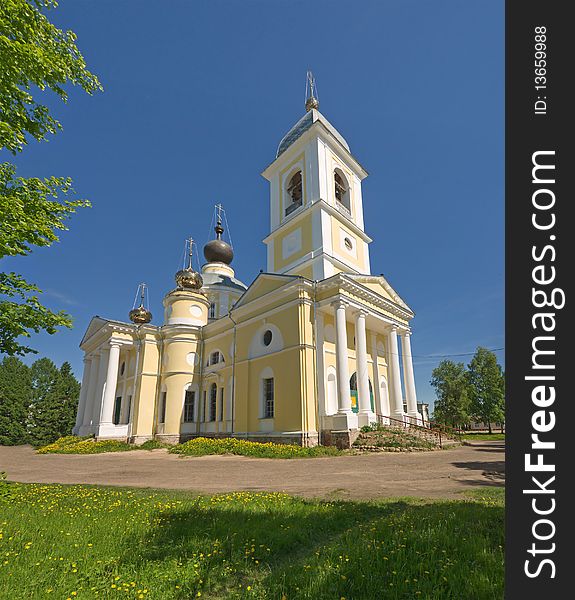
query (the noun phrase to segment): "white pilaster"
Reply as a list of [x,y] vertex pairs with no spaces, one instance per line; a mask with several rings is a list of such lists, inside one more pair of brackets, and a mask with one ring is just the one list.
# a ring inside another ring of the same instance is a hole
[[358,393],[359,417],[358,424],[361,426],[366,425],[375,420],[373,412],[371,408],[367,357],[366,336],[366,327],[365,323],[366,313],[360,310],[355,313],[355,334],[356,356],[356,366]]
[[103,396],[100,425],[107,426],[112,425],[113,414],[119,364],[120,350],[120,344],[111,342],[107,367],[105,392]]
[[103,395],[105,387],[106,377],[108,362],[109,348],[101,348],[99,354],[98,374],[93,396],[92,403],[91,427],[92,429],[91,433],[97,433],[97,429],[100,422],[102,402]]
[[391,379],[390,385],[391,389],[391,395],[392,413],[390,416],[395,419],[403,420],[404,416],[400,374],[399,352],[397,338],[397,326],[392,326],[389,335],[389,342],[388,363],[391,367],[390,371]]
[[324,316],[322,312],[318,311],[316,315],[316,340],[315,338],[316,356],[317,388],[319,413],[322,417],[327,414],[325,382],[325,367],[324,344]]
[[84,367],[81,387],[76,420],[75,426],[72,432],[73,434],[78,435],[79,431],[83,424],[90,384],[92,360],[91,357],[86,356],[83,361]]
[[412,357],[410,340],[411,332],[409,331],[405,331],[401,334],[404,381],[406,395],[408,414],[409,417],[416,420],[416,424],[422,424],[422,419],[417,409],[417,401],[414,377]]

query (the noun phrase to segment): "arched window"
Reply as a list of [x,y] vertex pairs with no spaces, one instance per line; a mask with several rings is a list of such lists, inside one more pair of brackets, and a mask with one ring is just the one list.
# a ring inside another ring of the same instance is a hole
[[[355,371],[350,378],[350,391],[352,402],[352,412],[359,412],[358,395],[358,391],[357,374]],[[374,402],[373,389],[372,384],[370,379],[368,378],[369,391],[370,397],[371,410],[374,411]]]
[[303,199],[302,172],[298,170],[290,179],[286,190],[289,198],[289,202],[285,210],[285,214],[286,216],[290,214],[295,210],[302,205]]
[[223,354],[219,351],[213,351],[208,357],[207,361],[206,366],[210,366],[225,362]]
[[334,182],[335,196],[338,206],[343,206],[350,214],[351,212],[350,195],[349,186],[345,177],[342,172],[337,168],[334,173]]
[[209,421],[216,421],[217,399],[217,387],[216,383],[212,383],[210,387],[209,417]]

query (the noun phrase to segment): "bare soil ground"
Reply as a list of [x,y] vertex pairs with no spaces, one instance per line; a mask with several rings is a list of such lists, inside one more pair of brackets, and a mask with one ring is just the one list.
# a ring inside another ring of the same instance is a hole
[[305,459],[257,459],[239,456],[178,457],[163,450],[123,452],[91,455],[38,455],[30,446],[0,447],[0,471],[6,471],[9,480],[23,482],[107,485],[191,490],[200,493],[221,493],[231,491],[278,491],[305,497],[352,499],[407,496],[434,498],[456,498],[464,491],[474,487],[503,487],[505,482],[505,447],[503,441],[475,441],[465,445],[441,451],[406,453],[381,453],[364,455]]

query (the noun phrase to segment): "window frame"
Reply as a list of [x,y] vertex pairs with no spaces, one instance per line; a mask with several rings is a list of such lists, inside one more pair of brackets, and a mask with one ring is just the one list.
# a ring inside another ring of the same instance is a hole
[[262,406],[263,412],[262,419],[273,419],[275,415],[275,385],[274,376],[262,378]]
[[[190,423],[195,422],[196,395],[196,391],[192,389],[186,389],[184,395],[183,419],[183,423]],[[191,418],[189,418],[191,410]]]
[[218,392],[218,388],[216,383],[212,383],[209,390],[210,394],[209,395],[209,407],[208,422],[215,422],[217,417],[217,408]]

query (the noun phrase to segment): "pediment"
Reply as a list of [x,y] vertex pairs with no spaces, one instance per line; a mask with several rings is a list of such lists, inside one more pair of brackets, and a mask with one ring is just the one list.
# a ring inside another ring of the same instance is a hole
[[259,298],[280,288],[288,283],[292,282],[299,278],[296,276],[279,274],[265,273],[260,273],[233,307],[236,308],[243,306]]
[[383,275],[376,276],[368,275],[358,275],[346,274],[346,276],[357,283],[362,285],[374,292],[402,307],[403,308],[412,312],[410,308],[388,282]]

